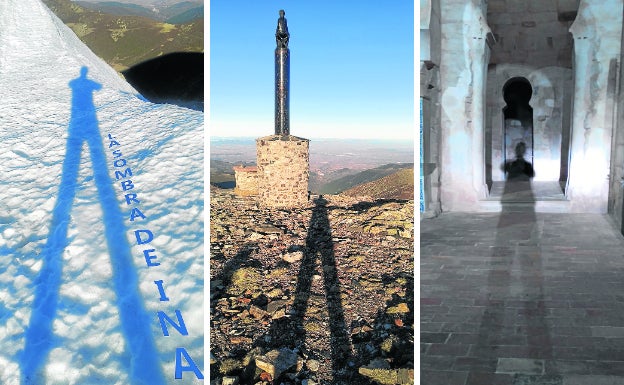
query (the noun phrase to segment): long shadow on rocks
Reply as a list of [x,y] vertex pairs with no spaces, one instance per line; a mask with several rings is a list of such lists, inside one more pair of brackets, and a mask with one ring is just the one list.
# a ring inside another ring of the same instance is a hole
[[471,351],[469,362],[469,375],[467,384],[488,383],[499,381],[509,381],[514,383],[531,384],[543,383],[560,384],[560,377],[550,365],[553,358],[553,348],[547,320],[548,311],[545,300],[542,258],[539,242],[539,231],[534,207],[535,200],[529,180],[507,180],[502,200],[502,211],[498,220],[496,236],[488,270],[486,297],[480,300],[485,306],[478,333],[476,344]]
[[352,359],[352,347],[345,319],[340,296],[341,291],[332,238],[332,231],[328,216],[327,201],[321,196],[315,199],[305,244],[304,253],[299,270],[292,309],[289,317],[284,317],[273,321],[267,334],[255,343],[267,349],[286,347],[300,351],[305,351],[306,331],[304,327],[304,322],[309,323],[306,316],[312,291],[313,277],[317,260],[319,258],[323,272],[323,286],[329,319],[331,371],[332,375],[332,384],[365,383],[365,381],[359,382],[354,382],[354,376],[359,377],[353,367],[348,364]]

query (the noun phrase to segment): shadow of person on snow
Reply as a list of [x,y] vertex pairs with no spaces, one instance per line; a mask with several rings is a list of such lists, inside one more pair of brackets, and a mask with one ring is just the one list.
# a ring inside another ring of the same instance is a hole
[[62,282],[63,254],[68,244],[68,229],[71,219],[71,210],[78,187],[77,181],[83,144],[88,144],[95,182],[102,211],[108,250],[111,259],[113,288],[120,317],[121,328],[125,338],[130,358],[121,364],[127,369],[131,383],[165,384],[151,329],[151,321],[144,307],[139,289],[138,276],[126,236],[126,230],[109,173],[93,100],[93,92],[101,89],[102,85],[86,77],[89,69],[82,66],[79,77],[68,82],[73,94],[65,158],[63,162],[61,182],[58,191],[57,200],[53,210],[49,233],[46,244],[41,253],[43,263],[38,277],[34,283],[34,298],[30,320],[25,332],[25,345],[20,357],[21,379],[22,385],[46,384],[44,365],[51,350],[59,344],[53,332],[53,323],[57,316],[60,286]]

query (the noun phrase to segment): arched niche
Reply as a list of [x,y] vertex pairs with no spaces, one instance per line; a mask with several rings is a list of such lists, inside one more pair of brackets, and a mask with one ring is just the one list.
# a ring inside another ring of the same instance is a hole
[[504,162],[515,159],[515,149],[518,143],[525,142],[527,150],[525,156],[526,161],[533,163],[533,109],[529,103],[532,95],[533,90],[529,81],[523,77],[515,77],[508,80],[504,85],[502,91],[504,100],[506,104],[503,108],[504,148]]

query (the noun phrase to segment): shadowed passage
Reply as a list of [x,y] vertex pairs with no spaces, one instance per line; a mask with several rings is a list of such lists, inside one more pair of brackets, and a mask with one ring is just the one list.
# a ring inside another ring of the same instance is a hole
[[58,344],[53,333],[53,322],[56,317],[62,274],[62,255],[68,243],[67,237],[71,211],[76,192],[82,147],[85,141],[89,148],[95,183],[103,213],[102,217],[112,268],[112,284],[120,317],[121,327],[126,343],[128,362],[121,363],[128,371],[131,384],[165,384],[150,327],[150,319],[144,307],[138,287],[138,276],[132,258],[121,211],[118,205],[107,168],[105,155],[93,101],[93,92],[102,88],[101,84],[87,78],[88,68],[82,66],[79,77],[69,82],[73,95],[66,150],[61,181],[46,244],[41,254],[43,264],[35,285],[31,318],[25,333],[25,345],[20,357],[21,379],[22,385],[46,384],[44,365],[50,351]]

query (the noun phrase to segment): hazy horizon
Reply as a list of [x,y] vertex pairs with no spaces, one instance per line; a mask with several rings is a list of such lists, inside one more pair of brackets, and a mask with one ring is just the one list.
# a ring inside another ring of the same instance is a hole
[[[409,143],[413,146],[415,146],[415,142],[413,138],[368,138],[346,137],[342,138],[330,137],[310,137],[305,139],[312,141],[360,141],[362,142],[367,141],[371,141],[378,142],[376,141],[391,142]],[[239,141],[247,140],[254,141],[259,137],[250,135],[248,136],[226,136],[217,135],[213,136],[209,136],[209,141],[232,140],[241,140]],[[265,136],[271,135],[270,133]]]
[[[187,1],[199,3],[204,4],[204,0],[113,0],[116,2],[130,4],[134,4],[144,6],[149,6],[157,4],[165,4],[170,5],[178,3]],[[104,2],[107,0],[69,0],[75,2],[84,2],[93,3]]]

